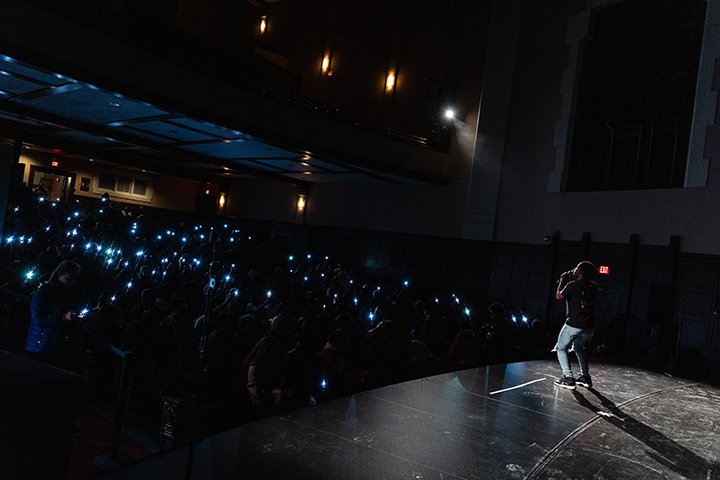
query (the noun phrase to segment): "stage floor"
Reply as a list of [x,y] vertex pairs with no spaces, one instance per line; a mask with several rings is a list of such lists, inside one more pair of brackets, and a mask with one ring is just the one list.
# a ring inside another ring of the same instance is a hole
[[[591,364],[594,388],[571,391],[553,386],[559,368],[556,362],[543,360],[477,368],[402,383],[342,398],[253,423],[207,438],[197,445],[192,478],[197,479],[522,479],[650,479],[683,478],[705,480],[720,479],[720,388],[629,367]],[[184,478],[187,448],[181,448],[103,475],[110,479]]]

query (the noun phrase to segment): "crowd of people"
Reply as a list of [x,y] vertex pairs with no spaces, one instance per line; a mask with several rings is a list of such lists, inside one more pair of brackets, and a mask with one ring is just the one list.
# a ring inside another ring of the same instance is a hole
[[0,264],[0,281],[4,291],[28,297],[26,317],[3,318],[3,329],[24,333],[24,353],[41,361],[86,374],[91,401],[111,401],[117,393],[119,359],[106,346],[132,353],[131,413],[153,433],[158,430],[162,396],[200,399],[208,409],[218,412],[213,428],[226,428],[232,424],[315,403],[334,397],[404,380],[481,365],[520,359],[547,352],[544,327],[539,321],[512,321],[501,304],[477,307],[445,285],[419,289],[411,281],[386,278],[320,252],[291,252],[266,229],[241,227],[219,220],[200,222],[113,205],[109,198],[54,202],[39,192],[13,197],[7,212]]

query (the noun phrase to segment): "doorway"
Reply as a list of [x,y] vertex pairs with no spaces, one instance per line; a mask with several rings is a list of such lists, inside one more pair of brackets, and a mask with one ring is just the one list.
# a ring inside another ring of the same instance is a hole
[[35,192],[40,192],[45,193],[49,201],[60,201],[68,203],[74,191],[75,174],[70,172],[54,170],[33,166],[30,167],[28,186]]

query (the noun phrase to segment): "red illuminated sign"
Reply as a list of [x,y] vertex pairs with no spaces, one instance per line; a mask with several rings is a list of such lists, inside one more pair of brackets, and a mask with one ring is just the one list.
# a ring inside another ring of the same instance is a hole
[[51,164],[52,167],[56,167],[59,166],[59,162],[57,161],[52,161]]
[[598,270],[599,274],[607,275],[610,274],[610,267],[608,266],[599,266]]

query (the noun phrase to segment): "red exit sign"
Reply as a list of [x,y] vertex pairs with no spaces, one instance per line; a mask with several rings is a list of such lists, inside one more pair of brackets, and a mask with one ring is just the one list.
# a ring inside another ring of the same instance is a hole
[[610,267],[608,266],[599,266],[598,271],[599,274],[608,275],[610,274]]

